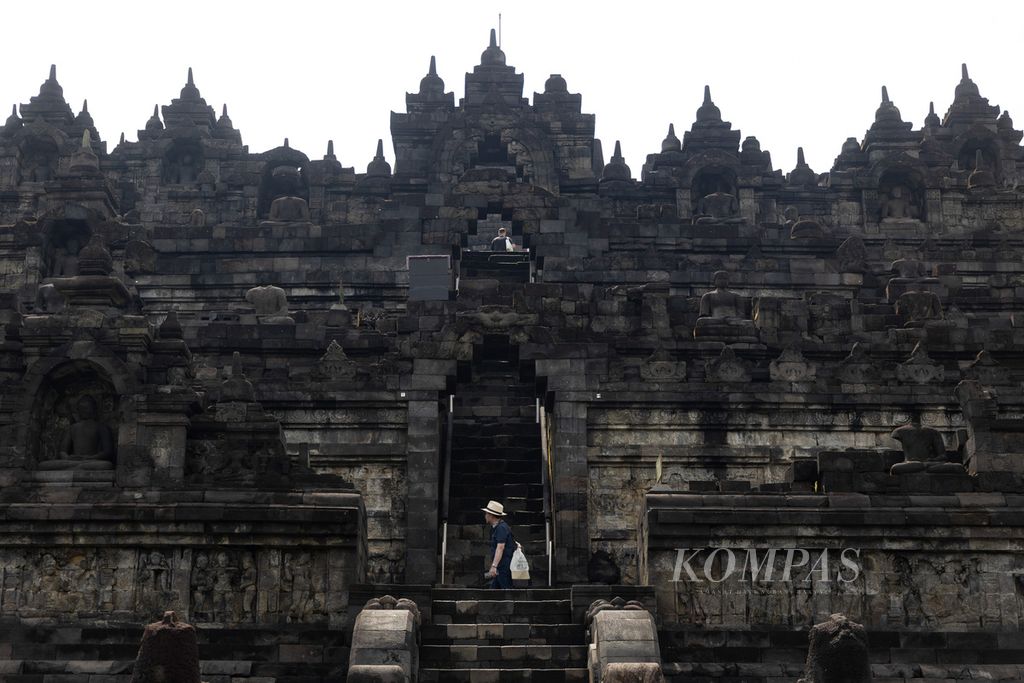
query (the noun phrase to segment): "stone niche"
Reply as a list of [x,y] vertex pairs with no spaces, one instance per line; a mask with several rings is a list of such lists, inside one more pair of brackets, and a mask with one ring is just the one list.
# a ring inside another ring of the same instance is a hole
[[61,219],[52,223],[47,230],[47,238],[44,252],[43,271],[44,277],[73,277],[79,275],[78,255],[90,240],[92,231],[87,222],[83,220],[69,219]]
[[710,166],[702,169],[694,176],[691,187],[691,198],[695,222],[732,222],[740,220],[740,213],[735,172],[725,167]]
[[905,169],[894,169],[884,172],[879,180],[878,192],[879,210],[879,221],[885,223],[906,223],[926,220],[925,211],[924,185],[919,173]]
[[42,382],[32,410],[28,442],[32,449],[30,467],[36,471],[35,477],[43,480],[71,478],[84,481],[113,481],[117,460],[118,430],[123,421],[119,397],[112,384],[96,366],[83,359],[62,364],[53,369]]
[[[308,207],[309,197],[309,181],[305,170],[297,160],[286,163],[277,163],[268,165],[264,171],[259,190],[258,215],[261,219],[272,218],[277,218],[271,215],[271,210],[275,200],[285,198],[293,198],[298,199]],[[283,217],[292,220],[308,220],[308,208],[305,211],[305,216],[291,215],[296,214],[297,209],[289,209],[289,216]]]
[[163,179],[166,184],[175,185],[191,188],[197,185],[199,175],[203,168],[203,157],[202,148],[197,140],[177,140],[167,151],[163,159]]
[[19,146],[19,182],[45,182],[54,178],[58,164],[59,154],[58,145],[49,137],[41,135],[32,135],[25,138]]

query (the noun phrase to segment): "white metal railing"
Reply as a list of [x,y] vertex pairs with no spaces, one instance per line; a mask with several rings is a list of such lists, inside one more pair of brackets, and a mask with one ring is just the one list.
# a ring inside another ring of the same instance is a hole
[[550,454],[548,442],[548,425],[546,413],[539,398],[536,398],[536,422],[539,426],[541,434],[542,462],[542,487],[546,554],[548,571],[547,578],[549,587],[553,586],[553,554],[555,538],[552,522],[552,512],[550,470]]
[[446,556],[447,548],[447,540],[448,522],[444,521],[442,525],[441,561],[440,566],[440,584],[444,586],[445,582]]

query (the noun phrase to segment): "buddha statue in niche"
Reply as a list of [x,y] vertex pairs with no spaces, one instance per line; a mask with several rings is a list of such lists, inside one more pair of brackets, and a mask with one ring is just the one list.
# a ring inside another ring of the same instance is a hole
[[57,247],[54,251],[52,276],[57,277],[73,277],[79,275],[79,262],[78,255],[81,248],[79,242],[76,238],[72,237],[65,240],[63,244]]
[[274,221],[290,222],[297,221],[309,221],[310,216],[308,206],[305,200],[301,198],[292,196],[286,196],[274,199],[271,204],[269,215],[269,220]]
[[728,289],[730,275],[725,271],[717,271],[713,277],[714,289],[702,295],[699,305],[699,314],[694,331],[694,337],[702,341],[757,342],[757,334],[754,325],[747,312],[747,298]]
[[881,204],[881,220],[886,221],[895,221],[916,220],[920,218],[920,212],[913,200],[912,193],[904,186],[898,184],[889,189]]
[[114,468],[114,441],[110,429],[99,420],[99,413],[96,400],[90,395],[80,396],[75,405],[75,418],[62,436],[57,457],[39,462],[39,470],[74,470],[78,469],[97,470],[108,470]]
[[184,151],[178,158],[170,162],[169,175],[169,181],[174,184],[190,186],[195,184],[199,171],[199,162],[191,151]]
[[738,222],[742,221],[738,216],[739,206],[735,195],[719,190],[701,198],[698,204],[698,213],[695,223]]
[[272,221],[290,222],[299,221],[309,221],[309,211],[308,202],[301,195],[303,191],[301,173],[297,167],[286,165],[274,167],[271,173],[270,193],[271,201],[268,212],[268,219]]

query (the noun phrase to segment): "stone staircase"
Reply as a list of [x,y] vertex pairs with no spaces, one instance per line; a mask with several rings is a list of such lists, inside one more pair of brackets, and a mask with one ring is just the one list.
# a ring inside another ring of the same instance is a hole
[[[477,279],[491,280],[503,283],[530,283],[531,268],[530,254],[526,252],[506,252],[474,251],[464,250],[461,255],[459,272],[462,281]],[[486,239],[488,244],[493,234]]]
[[573,623],[569,589],[488,590],[439,588],[432,591],[432,621],[421,630],[420,669],[419,683],[502,683],[524,681],[535,683],[583,682],[587,680],[585,632],[582,624]]
[[532,385],[520,383],[517,364],[509,360],[482,359],[473,364],[472,380],[457,386],[455,398],[448,529],[444,584],[467,587],[485,586],[483,575],[490,563],[489,529],[480,510],[490,500],[501,502],[508,513],[507,521],[531,563],[531,587],[547,586],[547,564],[543,505],[541,437],[539,425],[535,422],[535,404]]

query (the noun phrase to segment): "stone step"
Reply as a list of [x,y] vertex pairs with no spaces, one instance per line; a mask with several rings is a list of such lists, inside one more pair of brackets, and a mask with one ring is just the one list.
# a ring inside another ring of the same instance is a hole
[[[447,544],[447,564],[454,567],[456,562],[463,558],[470,562],[480,561],[484,563],[490,554],[490,540],[474,539],[460,539],[453,535],[450,526]],[[545,550],[544,545],[544,538],[533,541],[519,541],[532,566],[534,558],[541,558]]]
[[489,405],[457,406],[453,414],[455,418],[461,422],[475,421],[475,420],[500,422],[505,424],[516,423],[524,423],[532,420],[534,413],[533,406],[524,406],[491,404]]
[[[509,491],[503,491],[503,497],[501,501],[507,514],[511,516],[519,512],[543,512],[543,500],[541,492],[533,492],[530,496],[516,495]],[[470,494],[461,496],[451,493],[449,499],[449,511],[475,511],[479,512],[490,498],[480,492],[479,487],[470,492]],[[481,517],[476,517],[469,523],[476,524],[481,524]],[[517,484],[512,486],[526,486]]]
[[571,600],[571,589],[561,588],[554,588],[519,590],[478,590],[443,586],[433,589],[431,595],[433,600],[507,600],[530,601],[560,601]]
[[542,452],[540,447],[527,445],[513,446],[490,443],[467,444],[454,443],[452,450],[452,464],[471,464],[479,462],[526,463],[539,470],[542,459]]
[[[284,661],[268,662],[253,660],[225,660],[209,659],[200,646],[200,670],[203,681],[230,681],[237,683],[248,681],[306,681],[310,683],[334,680],[335,673],[344,662],[347,655],[340,652],[330,656],[317,652],[304,653],[298,650],[292,654],[284,655]],[[130,658],[113,660],[88,658],[72,659],[7,659],[0,661],[0,680],[4,683],[130,683],[138,648],[136,644],[136,653]]]
[[[463,574],[459,573],[453,574],[446,568],[446,584],[462,586],[474,590],[488,590],[490,579],[484,579],[482,572],[478,570],[471,573]],[[531,580],[514,580],[512,585],[520,589],[528,589],[532,586],[541,587],[547,587],[547,574],[545,565],[543,573],[538,573],[531,570]],[[451,619],[446,618],[442,623],[451,623]]]
[[[538,500],[527,503],[515,502],[518,507],[513,508],[510,503],[503,503],[508,511],[507,521],[513,528],[520,524],[536,525],[544,523],[543,501]],[[462,501],[451,500],[449,508],[449,526],[466,525],[475,525],[480,523],[483,515],[481,509],[488,499],[484,500],[474,498],[472,506],[467,505]],[[528,509],[523,509],[524,505]]]
[[[487,524],[459,525],[449,524],[448,531],[449,541],[453,540],[482,541],[489,542],[491,530]],[[513,532],[516,540],[525,545],[530,542],[544,542],[544,524],[526,524],[520,523],[514,527]]]
[[550,600],[534,601],[512,600],[435,600],[433,602],[433,620],[435,624],[460,623],[529,623],[548,624],[571,623],[570,600]]
[[536,405],[536,388],[533,381],[521,384],[517,376],[483,373],[474,373],[471,383],[461,383],[456,386],[455,391],[456,401],[460,397],[488,397],[502,400],[529,401],[531,405]]
[[469,453],[465,456],[460,453],[460,457],[452,459],[452,470],[471,474],[486,474],[499,473],[522,474],[535,474],[540,475],[542,468],[541,458],[503,459],[483,459],[466,457]]
[[509,483],[501,481],[489,483],[475,482],[464,483],[458,478],[453,478],[450,490],[450,495],[453,499],[457,498],[468,499],[472,496],[474,500],[485,499],[516,500],[521,499],[533,499],[542,500],[543,494],[543,487],[541,483]]
[[421,634],[423,644],[438,645],[454,644],[483,645],[515,645],[536,644],[559,645],[578,645],[585,642],[585,626],[576,624],[524,624],[479,623],[469,624],[424,625]]
[[495,422],[481,422],[470,419],[463,420],[455,419],[452,423],[458,437],[484,437],[532,435],[540,440],[540,426],[531,420]]
[[538,483],[542,473],[540,463],[523,460],[502,461],[496,460],[482,460],[472,461],[465,459],[461,459],[456,462],[453,458],[451,471],[459,475],[461,484],[489,480],[493,481],[494,477],[501,477],[506,483]]
[[[0,681],[28,683],[123,683],[128,683],[142,633],[142,625],[68,626],[3,624],[0,628]],[[332,673],[346,662],[348,650],[344,633],[319,626],[250,627],[224,628],[200,624],[197,631],[203,681],[234,681],[240,683],[251,678],[284,682],[301,679],[312,683],[321,683],[334,679]]]
[[468,407],[484,405],[494,405],[510,407],[524,407],[533,409],[533,413],[535,417],[536,405],[536,398],[531,390],[524,390],[516,386],[487,386],[476,380],[472,389],[459,386],[453,395],[456,408]]
[[457,645],[421,645],[420,650],[420,658],[421,666],[436,667],[456,666],[460,668],[547,668],[571,666],[580,667],[586,664],[586,647],[578,645],[488,645],[459,644]]
[[[484,562],[461,562],[447,558],[445,566],[445,582],[450,585],[462,586],[469,589],[490,590],[491,579],[484,577],[487,567]],[[513,580],[513,586],[517,588],[542,588],[547,587],[547,561],[545,557],[539,561],[531,563],[530,578],[523,580]]]
[[439,669],[421,668],[419,678],[420,683],[516,683],[520,682],[539,683],[585,683],[588,679],[587,668],[571,668],[527,669],[472,669],[468,668],[450,669]]

